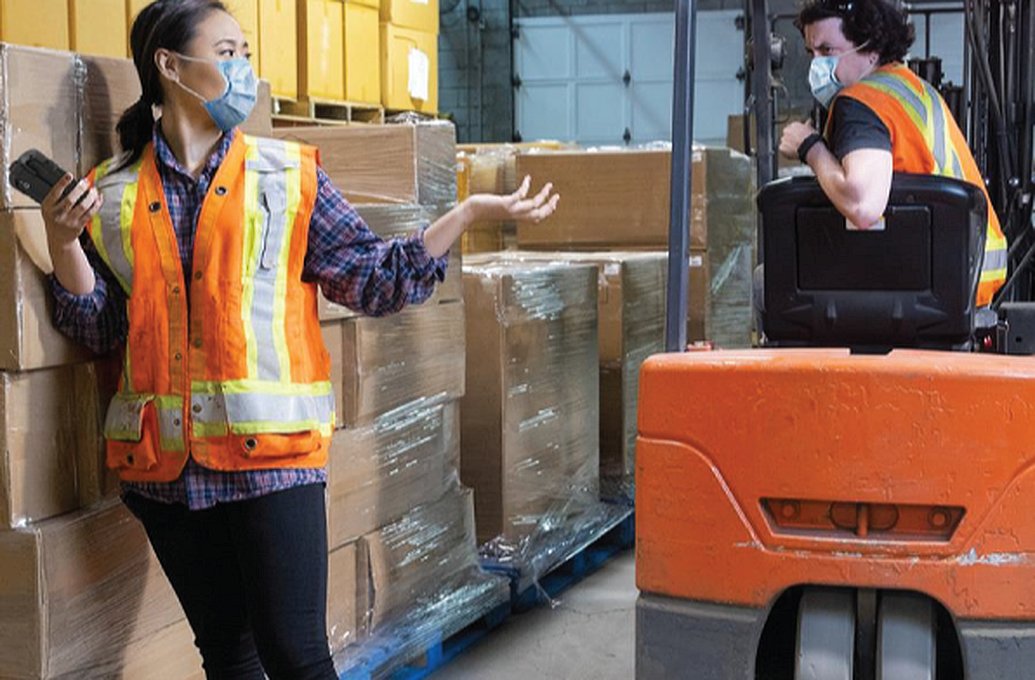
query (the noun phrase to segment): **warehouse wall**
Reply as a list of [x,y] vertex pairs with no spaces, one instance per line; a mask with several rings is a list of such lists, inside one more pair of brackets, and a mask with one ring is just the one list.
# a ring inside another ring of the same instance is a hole
[[[566,16],[581,14],[605,14],[673,11],[673,0],[440,0],[441,30],[439,41],[440,55],[440,109],[454,115],[460,141],[510,141],[513,133],[513,93],[511,85],[511,42],[508,19],[508,5],[513,1],[515,17]],[[698,0],[697,7],[700,11],[743,8],[745,0]],[[794,12],[795,0],[770,0],[770,12]],[[808,94],[807,85],[788,82],[792,95]],[[794,31],[787,21],[777,27],[781,32]],[[480,19],[476,22],[469,19],[470,10],[476,10]],[[788,74],[788,80],[803,80],[804,74]],[[799,44],[796,49],[803,54]]]

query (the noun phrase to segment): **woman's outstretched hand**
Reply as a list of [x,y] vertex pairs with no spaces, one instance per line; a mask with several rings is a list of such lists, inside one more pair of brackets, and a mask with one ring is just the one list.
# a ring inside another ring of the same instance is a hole
[[531,185],[531,176],[526,176],[517,191],[509,195],[475,194],[466,200],[476,221],[504,221],[508,220],[537,223],[549,217],[555,210],[560,198],[559,194],[552,193],[553,187],[552,183],[547,183],[534,197],[529,197]]

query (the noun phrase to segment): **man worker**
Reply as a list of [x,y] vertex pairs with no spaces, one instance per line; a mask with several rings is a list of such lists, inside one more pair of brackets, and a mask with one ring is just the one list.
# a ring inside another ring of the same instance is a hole
[[[808,0],[794,22],[803,35],[807,51],[813,56],[808,79],[813,96],[830,112],[823,136],[807,122],[794,122],[785,127],[779,147],[782,154],[808,164],[831,202],[852,224],[864,229],[879,223],[888,203],[893,172],[940,175],[963,180],[982,188],[988,201],[982,177],[963,135],[938,91],[902,63],[916,35],[904,12],[886,0]],[[1006,279],[1007,245],[996,215],[989,201],[984,258],[976,298],[977,306],[987,306]]]

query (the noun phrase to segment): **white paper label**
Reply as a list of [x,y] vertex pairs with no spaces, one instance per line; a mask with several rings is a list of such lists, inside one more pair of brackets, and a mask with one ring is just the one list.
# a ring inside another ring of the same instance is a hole
[[867,227],[861,227],[855,224],[846,218],[845,223],[846,230],[851,231],[884,231],[886,227],[886,223],[883,215],[877,222]]
[[408,92],[411,98],[424,101],[428,99],[429,91],[430,60],[427,54],[418,49],[411,48],[409,52],[408,63],[409,61],[408,78]]
[[429,0],[411,0],[412,3],[420,5],[427,5],[429,4]]
[[699,255],[693,255],[689,257],[689,267],[693,268],[696,267],[703,267],[703,256]]

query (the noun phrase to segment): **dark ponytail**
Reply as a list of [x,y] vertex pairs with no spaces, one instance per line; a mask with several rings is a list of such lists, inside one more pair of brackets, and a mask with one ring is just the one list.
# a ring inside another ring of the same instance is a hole
[[155,0],[140,11],[133,23],[130,38],[131,51],[142,89],[142,97],[123,113],[116,127],[122,152],[127,152],[119,166],[125,167],[137,161],[152,138],[154,122],[153,107],[162,103],[163,97],[161,80],[154,58],[155,52],[161,48],[177,52],[184,52],[188,43],[195,37],[197,25],[213,11],[228,11],[220,0]]

